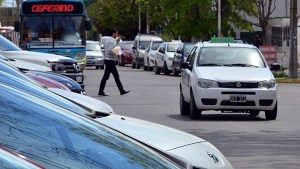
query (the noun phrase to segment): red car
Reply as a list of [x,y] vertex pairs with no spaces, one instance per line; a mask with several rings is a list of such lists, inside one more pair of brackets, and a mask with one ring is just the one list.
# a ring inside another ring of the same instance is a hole
[[134,43],[134,41],[122,41],[120,45],[122,49],[122,54],[123,55],[119,56],[118,62],[119,66],[125,66],[125,64],[131,64],[132,62],[132,58],[133,52],[132,48]]

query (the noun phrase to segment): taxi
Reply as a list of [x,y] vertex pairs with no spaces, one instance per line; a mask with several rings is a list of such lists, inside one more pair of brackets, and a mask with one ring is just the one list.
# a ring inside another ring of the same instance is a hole
[[277,85],[273,75],[272,70],[279,70],[281,66],[275,63],[269,66],[259,49],[252,45],[246,44],[235,43],[234,39],[224,38],[222,41],[213,39],[209,42],[197,43],[190,53],[186,61],[181,64],[182,69],[181,73],[180,90],[180,111],[182,115],[190,115],[191,119],[197,119],[201,118],[202,111],[211,110],[219,111],[229,113],[247,113],[253,116],[259,115],[260,111],[264,111],[267,120],[275,120],[277,116],[278,99],[277,98]]

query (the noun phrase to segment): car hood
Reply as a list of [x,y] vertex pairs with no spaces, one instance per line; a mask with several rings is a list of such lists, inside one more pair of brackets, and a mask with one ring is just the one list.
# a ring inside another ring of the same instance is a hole
[[[101,118],[97,118],[96,120],[121,132],[134,138],[165,151],[187,145],[197,143],[204,142],[205,140],[190,134],[165,126],[159,124],[146,121],[134,118],[113,114],[106,117]],[[172,140],[172,142],[169,141]]]
[[[142,142],[166,152],[170,153],[173,156],[178,157],[185,160],[190,164],[194,166],[206,168],[224,168],[228,169],[233,168],[229,161],[224,156],[217,148],[207,141],[195,136],[185,132],[172,128],[155,123],[138,119],[114,114],[105,117],[94,119],[97,121],[129,136]],[[216,163],[213,158],[218,158]]]
[[213,80],[218,81],[241,81],[254,82],[267,80],[274,79],[274,77],[269,68],[263,68],[243,67],[197,67],[196,71],[200,78]]
[[34,63],[37,64],[45,66],[48,66],[48,62],[62,62],[75,63],[77,62],[73,59],[66,57],[58,55],[36,52],[22,50],[20,51],[0,51],[0,54],[4,55],[6,58],[11,59],[16,59]]
[[123,52],[128,54],[131,55],[133,54],[133,51],[131,50],[123,50]]
[[97,112],[100,113],[109,114],[113,113],[113,109],[107,104],[101,101],[88,96],[72,92],[55,88],[50,88],[47,90],[49,90],[54,93],[63,97],[68,100],[73,102],[89,110],[89,112],[93,113]]
[[9,59],[9,63],[10,63],[15,66],[21,70],[34,70],[46,72],[51,71],[53,71],[48,67],[36,64],[29,62],[24,61],[15,59],[11,59],[10,61]]
[[86,51],[86,56],[103,56],[102,52],[100,51]]

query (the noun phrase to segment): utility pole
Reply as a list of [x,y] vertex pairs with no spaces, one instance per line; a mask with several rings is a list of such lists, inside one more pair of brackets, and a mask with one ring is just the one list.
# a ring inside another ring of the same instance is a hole
[[221,0],[218,0],[218,37],[221,37]]
[[289,77],[293,79],[294,79],[298,78],[298,68],[297,49],[297,0],[290,0],[290,48],[289,67]]
[[139,10],[138,8],[139,16],[139,22],[138,25],[139,23],[138,27],[138,31],[140,35],[141,33],[141,13],[140,4],[140,0],[139,2]]
[[149,34],[150,32],[149,18],[149,7],[147,4],[147,12],[146,21],[147,19],[146,33]]

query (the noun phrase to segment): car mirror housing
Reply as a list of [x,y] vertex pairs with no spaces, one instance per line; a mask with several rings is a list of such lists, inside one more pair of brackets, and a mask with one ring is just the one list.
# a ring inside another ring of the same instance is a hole
[[280,69],[280,65],[277,63],[272,63],[270,66],[270,70],[273,71],[281,70]]
[[181,68],[186,69],[190,69],[191,71],[192,68],[189,64],[188,62],[182,62],[181,64]]

